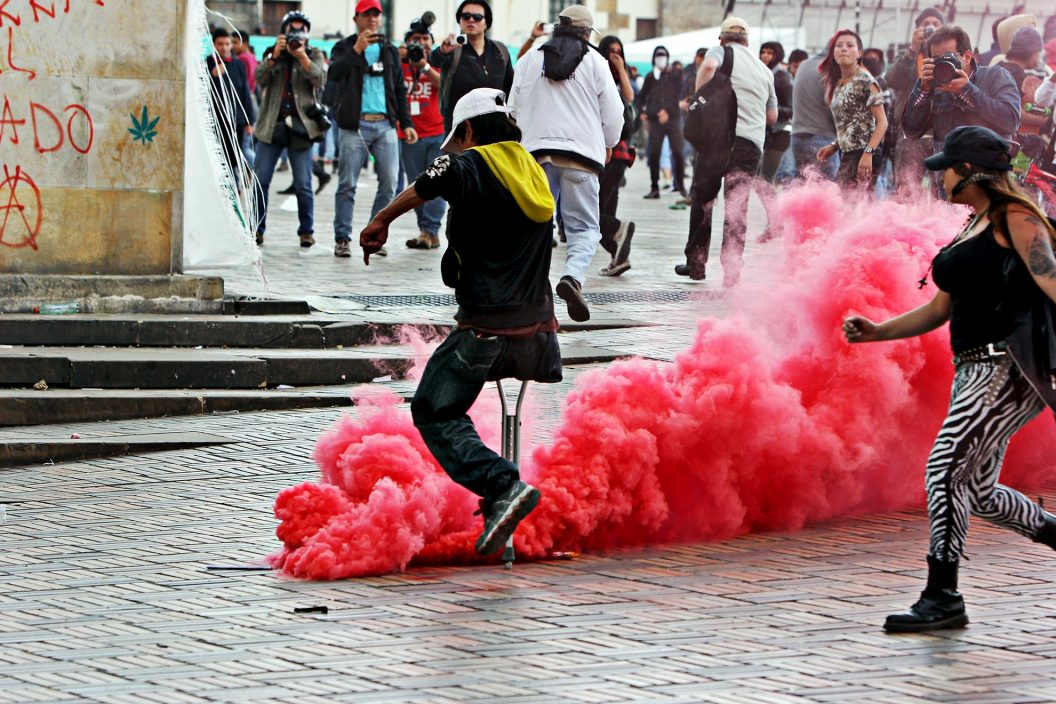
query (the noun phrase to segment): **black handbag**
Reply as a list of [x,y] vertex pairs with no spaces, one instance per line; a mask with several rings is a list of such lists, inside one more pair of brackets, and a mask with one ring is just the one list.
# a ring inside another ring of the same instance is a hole
[[[1036,284],[1030,305],[1020,313],[1017,329],[1005,340],[1011,355],[1020,371],[1050,409],[1056,412],[1056,304]],[[1030,276],[1023,261],[1016,253],[1008,258],[1004,270],[1006,288],[1018,276]],[[1050,218],[1050,222],[1056,228],[1056,220]]]
[[[732,72],[734,59],[733,48],[727,45],[724,49],[724,61],[710,81],[702,86],[691,99],[683,128],[683,136],[699,153],[710,155],[721,160],[721,155],[729,155],[733,147],[737,117],[737,101],[730,78]],[[725,171],[725,162],[721,166]]]

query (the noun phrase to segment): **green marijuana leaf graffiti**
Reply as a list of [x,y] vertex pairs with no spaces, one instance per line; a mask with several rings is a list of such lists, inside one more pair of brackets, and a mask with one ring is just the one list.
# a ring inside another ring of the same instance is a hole
[[130,114],[133,126],[127,130],[133,135],[133,141],[138,141],[145,145],[153,142],[158,133],[155,128],[160,120],[160,116],[150,120],[148,113],[148,107],[144,105],[142,111],[142,116],[138,119],[134,114]]

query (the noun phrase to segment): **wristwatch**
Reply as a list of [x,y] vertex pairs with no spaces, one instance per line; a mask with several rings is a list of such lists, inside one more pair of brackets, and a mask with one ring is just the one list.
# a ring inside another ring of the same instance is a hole
[[863,151],[866,154],[870,154],[874,153],[875,149],[875,148],[868,146],[866,146]]

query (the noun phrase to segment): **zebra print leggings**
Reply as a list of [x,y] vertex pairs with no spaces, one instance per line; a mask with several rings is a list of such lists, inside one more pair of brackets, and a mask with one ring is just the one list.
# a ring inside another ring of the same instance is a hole
[[1020,493],[997,482],[1008,442],[1016,432],[1045,408],[1044,403],[1007,357],[1000,364],[981,362],[961,364],[956,368],[948,414],[936,439],[927,464],[926,483],[930,524],[930,555],[942,561],[955,561],[964,553],[970,513],[1033,539],[1042,526],[1045,514],[1039,506]]

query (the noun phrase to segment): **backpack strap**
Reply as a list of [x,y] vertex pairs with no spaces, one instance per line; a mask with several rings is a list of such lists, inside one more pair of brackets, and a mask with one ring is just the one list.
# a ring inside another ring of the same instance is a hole
[[732,46],[728,45],[724,47],[724,57],[723,62],[719,70],[719,72],[729,77],[732,73],[734,57]]
[[503,65],[503,73],[505,74],[506,67],[509,65],[510,59],[510,52],[505,44],[496,40],[491,40],[497,47],[500,51],[500,56],[502,57]]
[[443,73],[443,78],[441,90],[441,107],[446,110],[449,102],[453,77],[458,67],[461,57],[463,48],[461,45],[456,47],[453,51],[452,63]]

